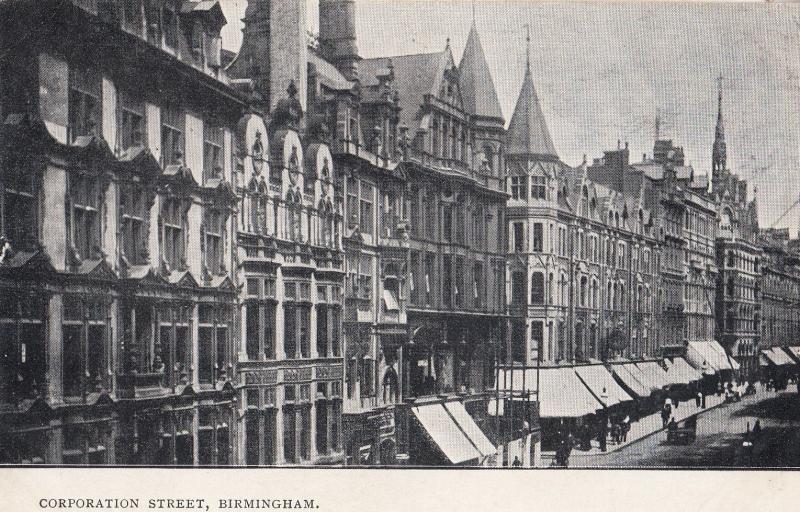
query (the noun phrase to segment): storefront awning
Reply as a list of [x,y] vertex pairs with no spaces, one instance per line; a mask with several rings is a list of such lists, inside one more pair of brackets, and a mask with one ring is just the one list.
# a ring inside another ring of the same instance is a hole
[[412,407],[412,412],[432,440],[450,462],[454,464],[461,464],[475,459],[480,460],[483,456],[460,429],[441,403]]
[[632,363],[620,363],[612,365],[612,370],[617,377],[629,390],[639,398],[646,398],[651,394],[652,390],[649,385],[642,382],[643,378],[641,374]]
[[800,347],[790,347],[782,347],[785,352],[789,355],[790,359],[792,359],[795,364],[800,364]]
[[482,456],[486,457],[497,453],[497,449],[488,438],[465,409],[464,405],[460,402],[448,402],[444,404],[447,411],[478,450]]
[[702,373],[694,368],[681,357],[677,357],[671,362],[667,359],[664,360],[667,365],[667,378],[671,384],[688,384],[702,379]]
[[669,385],[670,383],[664,370],[660,365],[660,364],[654,361],[635,362],[637,367],[644,375],[651,385],[651,387],[658,389],[662,389]]
[[779,347],[773,347],[769,349],[762,350],[762,353],[767,357],[770,362],[776,366],[789,366],[795,364],[791,357],[787,354]]
[[611,407],[620,403],[633,400],[633,399],[614,379],[610,372],[601,364],[592,364],[594,365],[580,366],[575,367],[575,372],[583,383],[592,393],[597,399],[607,407]]
[[[577,376],[573,367],[545,367],[538,370],[540,417],[549,418],[576,418],[596,413],[603,406],[592,394]],[[523,372],[524,370],[525,389],[536,394],[537,368],[506,370],[500,372],[498,385],[500,390],[510,390],[519,391],[523,391]]]
[[715,373],[726,370],[734,370],[738,369],[740,365],[736,362],[734,358],[728,356],[723,347],[717,341],[690,341],[687,348],[686,358],[689,363],[699,370],[703,371],[708,368]]

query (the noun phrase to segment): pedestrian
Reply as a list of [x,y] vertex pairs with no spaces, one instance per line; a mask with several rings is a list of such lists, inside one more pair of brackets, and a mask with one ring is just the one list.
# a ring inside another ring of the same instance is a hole
[[607,420],[604,415],[601,422],[599,436],[599,442],[601,451],[603,452],[607,451],[607,445],[608,425]]
[[515,456],[514,460],[512,464],[512,467],[517,468],[522,467],[522,464],[518,456]]
[[755,423],[754,424],[752,432],[754,437],[755,437],[759,436],[762,430],[761,424],[760,423],[760,419],[756,419]]
[[699,408],[701,407],[702,400],[703,396],[702,392],[698,390],[696,394],[695,399],[696,407]]
[[665,404],[661,411],[662,427],[662,428],[666,426],[669,419],[671,415],[671,411],[669,407]]
[[627,440],[627,436],[628,432],[630,429],[630,418],[627,414],[622,422],[622,442],[626,442]]

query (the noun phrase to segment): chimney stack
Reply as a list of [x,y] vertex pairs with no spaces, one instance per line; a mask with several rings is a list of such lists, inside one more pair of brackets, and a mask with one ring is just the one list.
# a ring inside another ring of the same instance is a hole
[[356,8],[354,0],[319,0],[319,40],[321,49],[325,58],[334,64],[348,80],[358,80],[358,75],[357,67],[359,59],[356,38]]

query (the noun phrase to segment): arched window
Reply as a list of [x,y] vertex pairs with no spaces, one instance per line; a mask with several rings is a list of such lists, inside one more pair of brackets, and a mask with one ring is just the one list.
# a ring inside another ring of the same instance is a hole
[[398,379],[396,371],[391,367],[386,369],[382,382],[383,400],[385,404],[390,404],[396,402],[399,394]]

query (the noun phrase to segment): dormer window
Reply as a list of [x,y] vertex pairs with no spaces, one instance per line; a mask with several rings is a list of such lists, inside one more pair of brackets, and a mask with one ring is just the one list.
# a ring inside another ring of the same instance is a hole
[[543,176],[531,176],[531,199],[546,199],[546,178]]
[[511,176],[510,181],[510,186],[512,198],[516,200],[527,200],[527,176]]

